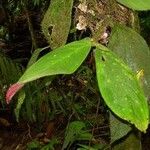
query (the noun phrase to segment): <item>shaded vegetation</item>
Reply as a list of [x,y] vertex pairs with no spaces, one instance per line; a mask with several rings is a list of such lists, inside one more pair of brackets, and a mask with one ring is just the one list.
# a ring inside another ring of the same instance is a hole
[[[5,99],[6,92],[10,85],[18,81],[18,80],[28,68],[43,56],[56,48],[74,41],[82,39],[86,37],[91,37],[97,42],[113,50],[119,51],[118,56],[122,58],[135,72],[140,71],[132,68],[133,63],[142,65],[142,70],[144,65],[139,61],[149,58],[149,55],[145,56],[139,54],[144,58],[134,61],[127,57],[134,52],[131,46],[126,45],[130,51],[125,55],[122,48],[126,42],[120,43],[120,47],[115,45],[117,40],[112,36],[114,24],[121,24],[132,28],[141,34],[150,45],[149,31],[150,33],[149,11],[141,12],[138,14],[130,9],[119,4],[114,0],[107,0],[97,1],[89,0],[85,1],[80,0],[65,2],[66,5],[62,6],[61,1],[58,6],[57,0],[34,0],[30,1],[22,0],[2,0],[0,3],[0,90],[0,149],[28,149],[30,150],[35,149],[50,150],[55,149],[82,150],[92,150],[115,149],[122,149],[122,145],[125,150],[130,147],[133,149],[141,149],[141,141],[143,145],[143,149],[147,149],[149,145],[149,128],[146,134],[140,132],[129,123],[116,116],[106,104],[99,90],[96,77],[96,67],[93,53],[91,52],[79,68],[72,75],[56,75],[44,77],[27,84],[16,94],[11,103],[7,105]],[[150,75],[148,66],[146,66],[146,76],[147,80]],[[145,89],[146,97],[150,96],[146,90],[150,87],[148,85]],[[119,39],[123,41],[125,39],[120,36]],[[118,135],[113,134],[118,130]],[[102,61],[105,61],[105,57],[102,57]],[[144,44],[143,49],[147,51]]]

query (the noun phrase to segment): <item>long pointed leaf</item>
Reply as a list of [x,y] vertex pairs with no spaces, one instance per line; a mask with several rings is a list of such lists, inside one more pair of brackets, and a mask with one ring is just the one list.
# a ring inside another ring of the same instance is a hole
[[40,59],[28,69],[26,71],[20,79],[19,82],[24,83],[35,80],[42,77],[51,75],[64,74],[70,74],[76,71],[76,70],[81,64],[89,53],[91,47],[91,43],[90,39],[84,39],[84,40],[73,42],[67,45],[61,47],[47,54]]
[[8,90],[6,95],[6,99],[7,103],[9,103],[16,92],[22,88],[25,83],[38,79],[42,77],[53,75],[62,74],[70,74],[74,72],[75,72],[85,59],[87,56],[91,48],[91,41],[89,38],[78,41],[74,42],[73,42],[67,45],[61,47],[47,54],[40,59],[35,63],[28,68],[22,76],[17,83],[13,84]]

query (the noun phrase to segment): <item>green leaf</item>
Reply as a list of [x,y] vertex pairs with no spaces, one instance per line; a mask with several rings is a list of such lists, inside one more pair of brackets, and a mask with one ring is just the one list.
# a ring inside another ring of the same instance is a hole
[[137,10],[150,10],[150,0],[117,0],[118,2],[132,9]]
[[40,59],[30,67],[29,67],[20,79],[19,82],[24,83],[35,80],[42,77],[51,75],[62,74],[70,74],[76,71],[77,69],[82,63],[90,51],[91,45],[90,39],[84,39],[84,40],[73,42],[67,45],[61,47],[47,54]]
[[55,145],[59,144],[58,140],[54,138],[52,138],[47,145],[44,146],[40,149],[43,150],[55,150]]
[[85,124],[83,122],[79,121],[73,121],[75,122],[71,122],[68,126],[65,134],[65,138],[63,146],[62,150],[63,149],[64,149],[70,146],[71,146],[71,144],[77,140],[88,140],[88,139],[90,140],[92,136],[91,134],[83,130],[84,127],[85,129]]
[[15,94],[18,91],[23,87],[25,83],[38,79],[42,77],[53,75],[62,74],[71,74],[74,72],[75,72],[85,59],[90,51],[91,47],[91,40],[88,38],[82,40],[73,42],[64,46],[58,48],[52,51],[44,56],[35,63],[28,68],[19,80],[18,82],[10,86],[10,87],[7,91],[6,96],[6,100],[9,104],[12,98]]
[[78,145],[82,147],[77,149],[78,150],[99,150],[97,149],[96,149],[90,146],[80,144]]
[[15,107],[15,112],[16,120],[19,121],[19,116],[21,107],[24,101],[26,94],[25,96],[25,92],[23,89],[19,94],[18,98],[18,102],[16,108]]
[[137,133],[132,132],[128,134],[122,141],[116,142],[116,143],[112,145],[112,150],[142,150],[141,141],[139,137],[139,135],[137,135]]
[[140,78],[142,88],[143,87],[146,97],[149,98],[150,96],[150,51],[148,46],[145,41],[140,35],[130,28],[126,27],[122,25],[117,25],[113,28],[109,43],[108,47],[114,52],[121,58],[122,58],[125,63],[136,73],[142,70],[143,70],[143,74]]
[[132,128],[127,124],[123,123],[120,119],[116,118],[116,116],[114,116],[110,111],[110,116],[109,114],[110,118],[110,129],[111,139],[111,143],[116,142],[114,141],[118,140],[126,135],[130,132]]
[[34,140],[30,142],[27,144],[27,150],[39,149],[40,147],[40,143],[36,140]]
[[126,64],[116,56],[113,52],[109,51],[105,51],[97,49],[96,50],[95,55],[96,63],[96,67],[97,77],[99,88],[104,99],[109,108],[117,115],[121,118],[128,121],[132,123],[140,130],[144,132],[145,132],[148,126],[149,119],[149,115],[148,104],[143,92],[136,77],[136,76]]
[[71,21],[71,14],[72,10],[73,0],[51,0],[50,5],[47,11],[41,24],[42,28],[42,30],[45,36],[50,44],[51,48],[53,49],[63,45],[66,43],[68,35],[70,29]]
[[[99,144],[94,144],[94,145],[92,145],[92,147],[91,146],[83,145],[83,144],[77,144],[82,147],[81,148],[79,148],[77,150],[102,150],[105,149],[105,147],[108,147],[108,145],[102,143],[99,143]],[[106,148],[106,149],[108,149]]]
[[9,58],[7,57],[2,53],[0,53],[0,74],[1,82],[6,85],[7,84],[12,84],[10,83],[15,82],[17,81],[17,77],[18,78],[21,76],[23,68],[22,66],[16,63]]
[[[150,95],[149,90],[150,92],[150,64],[150,53],[149,48],[144,39],[137,33],[131,29],[121,25],[117,25],[112,29],[112,33],[110,37],[108,47],[114,51],[112,52],[114,52],[123,59],[126,64],[136,73],[137,71],[144,70],[144,76],[141,77],[140,80],[146,96],[149,97]],[[119,121],[119,120],[110,118],[110,122],[114,120],[114,124],[115,122],[117,123],[118,121],[118,125],[113,125],[113,123],[110,127],[112,140],[113,141],[118,138],[119,138],[119,135],[125,136],[128,132],[130,127],[128,126],[124,123]],[[132,140],[132,145],[137,145],[138,148],[137,140],[139,140],[139,144],[140,143],[140,139],[135,140],[136,141]],[[126,146],[126,142],[129,139],[127,139],[124,141],[122,141],[122,146],[123,148],[125,144]],[[131,134],[129,137],[126,138],[129,138],[130,138]],[[120,133],[122,134],[117,134]]]

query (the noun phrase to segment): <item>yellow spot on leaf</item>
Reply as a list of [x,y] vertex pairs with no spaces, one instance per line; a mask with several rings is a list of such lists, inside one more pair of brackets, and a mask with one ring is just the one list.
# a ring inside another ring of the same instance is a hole
[[138,80],[142,77],[144,76],[144,70],[142,69],[139,71],[137,71],[137,75],[136,76]]

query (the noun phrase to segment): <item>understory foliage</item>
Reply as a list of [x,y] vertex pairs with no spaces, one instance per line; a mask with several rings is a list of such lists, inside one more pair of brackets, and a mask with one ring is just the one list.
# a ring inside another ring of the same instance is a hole
[[[0,86],[1,90],[0,97],[1,106],[2,111],[9,111],[18,123],[27,122],[31,125],[34,124],[32,130],[35,131],[34,127],[39,131],[44,133],[42,142],[36,137],[26,145],[26,149],[65,149],[91,150],[116,149],[142,149],[141,145],[142,135],[148,132],[149,119],[150,63],[150,53],[149,46],[141,35],[148,38],[147,34],[141,33],[145,28],[139,26],[145,24],[146,30],[150,27],[145,23],[147,18],[139,23],[138,15],[136,11],[146,11],[150,10],[150,2],[146,0],[141,1],[133,0],[107,0],[103,1],[83,0],[46,0],[36,0],[28,1],[22,0],[18,1],[10,0],[0,2],[0,11],[4,14],[0,21],[0,47],[1,51],[0,56]],[[3,122],[4,118],[0,116],[0,123]],[[49,141],[45,142],[45,138]]]

